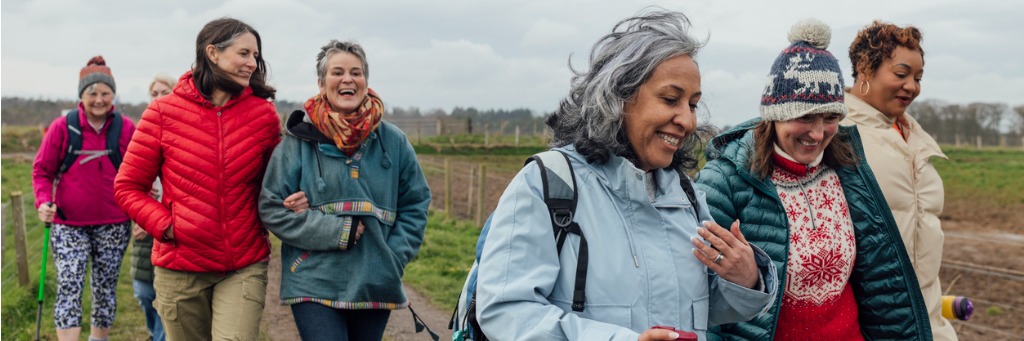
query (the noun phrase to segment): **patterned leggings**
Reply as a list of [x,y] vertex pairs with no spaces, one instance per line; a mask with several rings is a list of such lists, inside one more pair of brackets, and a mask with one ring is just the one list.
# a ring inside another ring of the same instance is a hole
[[92,257],[92,274],[91,278],[92,298],[91,325],[100,328],[109,328],[113,325],[116,309],[116,285],[124,253],[129,240],[129,222],[115,224],[82,226],[71,226],[60,224],[54,224],[51,236],[51,243],[53,247],[58,284],[54,315],[56,329],[64,329],[80,327],[82,318],[82,307],[81,300],[85,281],[86,265]]

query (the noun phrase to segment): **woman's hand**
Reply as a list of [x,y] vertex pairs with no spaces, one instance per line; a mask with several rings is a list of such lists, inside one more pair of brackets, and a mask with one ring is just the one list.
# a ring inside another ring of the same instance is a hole
[[133,238],[137,240],[141,240],[148,236],[147,232],[141,228],[138,224],[133,223],[132,225],[131,234]]
[[638,341],[647,341],[664,340],[673,341],[679,338],[679,334],[675,331],[664,329],[653,328],[645,331],[639,336]]
[[303,191],[299,191],[290,195],[284,199],[283,204],[284,207],[293,211],[296,213],[301,213],[305,210],[309,208],[309,204],[306,196]]
[[752,248],[741,232],[739,222],[737,219],[732,225],[731,230],[727,230],[712,221],[705,221],[702,228],[697,229],[698,234],[705,240],[711,243],[711,247],[706,244],[694,237],[691,241],[695,247],[694,252],[695,257],[722,278],[747,288],[753,288],[757,285],[759,275]]
[[38,214],[39,220],[45,223],[52,223],[53,220],[56,213],[56,206],[52,203],[48,203],[39,206],[38,210]]

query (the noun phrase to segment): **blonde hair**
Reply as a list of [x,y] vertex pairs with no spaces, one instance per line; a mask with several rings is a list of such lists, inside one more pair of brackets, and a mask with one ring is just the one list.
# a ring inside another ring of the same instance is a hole
[[156,75],[149,85],[148,91],[152,91],[153,86],[158,82],[163,83],[172,89],[175,87],[177,80],[169,75],[162,73]]

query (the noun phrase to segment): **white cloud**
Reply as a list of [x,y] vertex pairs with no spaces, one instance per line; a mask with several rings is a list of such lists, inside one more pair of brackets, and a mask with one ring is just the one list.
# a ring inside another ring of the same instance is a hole
[[786,33],[799,18],[816,17],[833,26],[832,52],[849,78],[848,46],[856,31],[876,18],[923,29],[927,66],[922,99],[935,98],[957,102],[994,101],[1015,105],[1024,103],[1020,90],[1024,88],[1024,44],[1018,43],[1024,29],[1018,22],[1024,7],[1022,0],[979,4],[966,0],[911,2],[884,0],[828,4],[806,0],[760,1],[695,1],[643,0],[621,1],[493,1],[455,0],[436,2],[409,0],[384,1],[256,0],[150,2],[146,1],[5,0],[2,9],[2,96],[74,98],[79,70],[92,55],[103,54],[117,79],[120,99],[132,102],[146,101],[145,87],[157,72],[179,75],[193,63],[195,36],[206,21],[223,16],[239,17],[253,26],[263,35],[264,51],[279,98],[302,102],[315,92],[315,55],[329,39],[356,40],[366,47],[372,72],[370,83],[392,105],[450,109],[456,106],[474,106],[482,109],[527,107],[539,112],[552,111],[567,91],[570,75],[567,62],[571,53],[575,67],[583,69],[593,43],[618,21],[651,4],[685,12],[692,19],[694,35],[711,39],[698,57],[704,77],[705,104],[714,124],[734,124],[756,115],[757,100],[771,62],[787,44]]

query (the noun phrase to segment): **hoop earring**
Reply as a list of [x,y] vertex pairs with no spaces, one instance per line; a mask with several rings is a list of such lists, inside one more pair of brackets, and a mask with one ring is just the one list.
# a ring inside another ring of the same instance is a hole
[[[858,88],[860,91],[860,95],[863,96],[867,94],[870,89],[870,85],[869,81],[865,81],[859,85]],[[867,88],[864,87],[865,83],[867,86]]]

